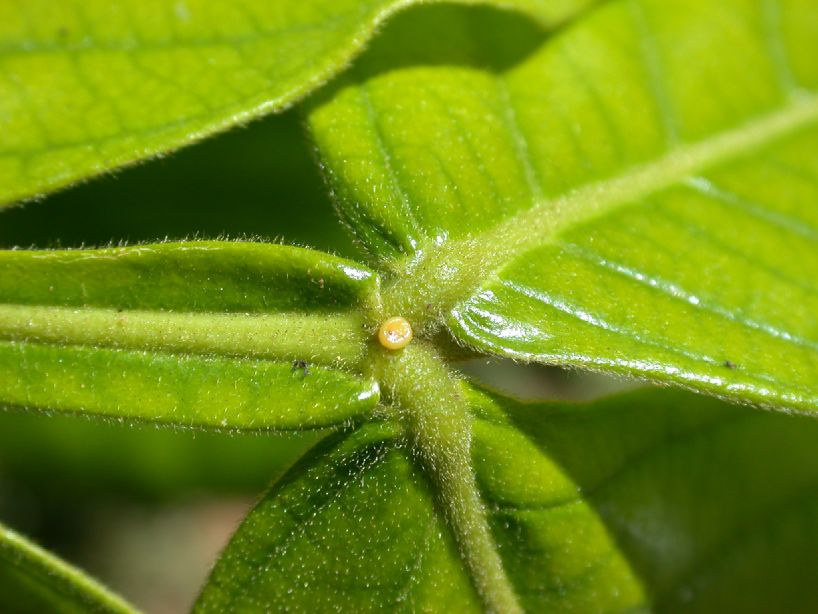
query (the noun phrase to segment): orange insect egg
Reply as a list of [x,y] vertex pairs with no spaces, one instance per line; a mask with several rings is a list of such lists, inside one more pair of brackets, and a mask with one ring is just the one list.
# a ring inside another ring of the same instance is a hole
[[378,338],[381,344],[388,349],[393,350],[401,349],[407,346],[413,338],[413,332],[410,324],[405,318],[397,316],[387,319],[381,325],[378,331]]

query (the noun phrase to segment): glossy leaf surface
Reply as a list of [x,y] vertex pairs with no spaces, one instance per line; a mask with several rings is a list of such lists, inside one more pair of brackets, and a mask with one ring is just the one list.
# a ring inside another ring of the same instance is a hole
[[[381,21],[412,0],[315,0],[271,3],[254,0],[184,0],[170,4],[159,0],[140,2],[130,0],[104,1],[14,0],[0,7],[0,204],[46,192],[83,178],[195,141],[207,135],[289,105],[343,68],[361,48]],[[588,0],[516,0],[509,5],[522,8],[546,24],[561,20],[589,4]]]
[[119,598],[113,595],[77,570],[42,550],[7,528],[0,526],[0,610],[6,612],[25,613],[58,612],[68,614],[128,614],[136,612],[133,608]]
[[[520,606],[527,611],[626,611],[649,608],[665,611],[811,611],[816,605],[818,463],[813,453],[818,440],[818,425],[813,420],[741,408],[679,392],[647,390],[585,405],[523,404],[477,392],[468,393],[473,411],[471,461],[493,540]],[[447,514],[409,441],[397,426],[372,424],[326,441],[274,486],[245,521],[222,556],[198,603],[197,611],[264,610],[284,605],[315,610],[480,611],[480,602],[445,518]]]
[[[813,411],[818,405],[818,289],[813,281],[818,265],[818,155],[818,11],[806,0],[710,1],[625,0],[609,3],[549,40],[522,22],[504,24],[434,7],[397,21],[360,61],[354,73],[312,111],[310,123],[345,216],[379,261],[404,258],[388,264],[396,279],[383,295],[393,311],[418,320],[445,319],[457,338],[480,350],[524,360],[592,368],[671,382],[722,396],[778,407]],[[456,56],[445,41],[431,44],[418,33],[434,26],[454,33]],[[492,49],[494,61],[486,62],[483,50]]]
[[0,251],[0,403],[8,406],[100,414],[114,418],[144,420],[192,426],[257,429],[296,429],[331,425],[367,413],[378,401],[378,384],[359,374],[358,365],[369,337],[356,310],[372,296],[378,282],[373,273],[350,262],[311,250],[274,245],[243,243],[193,242],[81,251]]

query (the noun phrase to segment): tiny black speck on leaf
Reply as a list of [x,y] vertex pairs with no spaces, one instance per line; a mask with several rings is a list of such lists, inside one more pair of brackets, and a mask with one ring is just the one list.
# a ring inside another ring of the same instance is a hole
[[291,371],[294,372],[298,370],[302,370],[302,376],[305,377],[309,375],[310,371],[308,362],[302,359],[298,359],[293,362]]

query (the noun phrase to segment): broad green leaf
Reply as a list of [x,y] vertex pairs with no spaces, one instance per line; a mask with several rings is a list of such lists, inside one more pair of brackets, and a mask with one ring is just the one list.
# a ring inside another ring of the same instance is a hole
[[58,612],[62,614],[130,614],[136,611],[132,607],[80,572],[26,540],[14,532],[0,525],[0,611],[23,614],[40,614],[46,612]]
[[[548,40],[523,26],[473,19],[455,9],[429,9],[395,21],[338,87],[311,110],[310,124],[344,215],[377,258],[393,271],[395,282],[384,290],[385,304],[427,330],[443,319],[458,339],[480,350],[525,360],[604,370],[679,384],[716,395],[777,407],[814,411],[818,405],[818,288],[813,281],[818,265],[818,12],[810,0],[621,0],[610,3]],[[420,35],[435,26],[471,43],[454,56],[445,41]],[[483,49],[504,61],[486,62]],[[447,61],[431,61],[442,52]]]
[[189,242],[81,251],[0,251],[0,403],[7,406],[98,414],[120,419],[143,420],[183,425],[247,429],[287,429],[324,427],[366,414],[378,403],[378,383],[360,374],[359,362],[365,354],[369,334],[358,311],[371,300],[379,282],[372,272],[345,260],[306,249],[250,243]]
[[386,424],[368,424],[351,434],[340,434],[327,439],[280,480],[247,517],[218,562],[193,611],[204,612],[289,610],[308,611],[369,611],[387,609],[425,611],[475,609],[479,603],[466,574],[451,553],[457,549],[444,521],[435,513],[433,489],[411,460],[411,448],[402,440],[399,428]]
[[[0,204],[46,192],[80,179],[195,141],[212,133],[286,107],[346,66],[384,19],[413,0],[307,0],[299,2],[265,2],[254,0],[107,1],[13,0],[0,7]],[[525,10],[545,24],[561,21],[585,7],[591,0],[516,0],[505,4]]]
[[[813,419],[745,409],[681,392],[647,390],[589,404],[523,404],[473,391],[466,393],[475,415],[471,427],[471,461],[492,540],[520,609],[533,612],[678,611],[714,612],[737,611],[809,612],[818,607],[814,588],[818,575],[818,464],[814,453],[818,440],[818,426]],[[474,573],[465,565],[436,490],[412,442],[396,424],[371,424],[327,440],[276,483],[242,524],[219,560],[195,608],[200,612],[293,609],[316,611],[481,611]]]

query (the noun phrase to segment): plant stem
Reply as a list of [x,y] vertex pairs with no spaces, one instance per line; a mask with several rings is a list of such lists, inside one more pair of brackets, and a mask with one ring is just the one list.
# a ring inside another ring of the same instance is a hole
[[506,574],[489,528],[484,507],[480,497],[470,457],[471,420],[461,383],[433,352],[419,340],[400,352],[379,351],[375,358],[377,376],[389,400],[397,406],[423,462],[437,489],[439,501],[460,548],[461,557],[470,571],[475,587],[487,610],[491,612],[513,613],[521,611],[513,588]]

